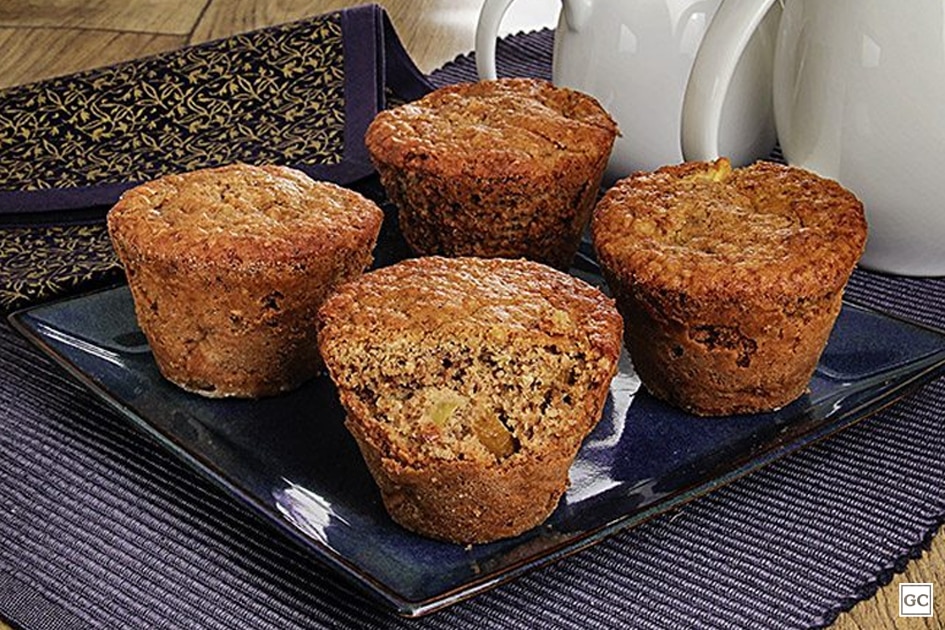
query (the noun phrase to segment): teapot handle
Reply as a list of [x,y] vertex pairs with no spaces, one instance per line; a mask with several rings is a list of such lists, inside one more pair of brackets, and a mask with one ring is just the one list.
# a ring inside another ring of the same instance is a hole
[[484,80],[493,80],[497,78],[496,63],[496,42],[501,21],[505,13],[514,0],[485,0],[481,9],[477,26],[475,44],[475,54],[478,76]]
[[693,65],[686,89],[682,112],[681,135],[683,157],[687,160],[711,160],[719,157],[719,139],[723,105],[738,63],[749,41],[757,28],[776,0],[722,0],[704,36]]
[[[514,0],[485,0],[480,11],[476,32],[475,45],[475,55],[478,75],[481,80],[493,80],[497,78],[496,61],[496,42],[501,22],[507,10]],[[564,0],[563,13],[568,28],[576,29],[586,21],[591,11],[590,0]]]

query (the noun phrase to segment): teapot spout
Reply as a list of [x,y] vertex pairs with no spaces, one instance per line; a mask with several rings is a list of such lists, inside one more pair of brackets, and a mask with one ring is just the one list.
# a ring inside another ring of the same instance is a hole
[[570,31],[577,32],[584,28],[590,18],[592,0],[563,0],[563,6],[562,13],[565,23]]

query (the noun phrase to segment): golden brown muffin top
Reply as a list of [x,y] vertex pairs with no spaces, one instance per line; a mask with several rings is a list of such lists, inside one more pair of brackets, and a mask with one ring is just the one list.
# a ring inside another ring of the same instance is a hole
[[339,288],[319,309],[318,346],[348,414],[347,425],[363,445],[378,453],[386,470],[397,474],[422,471],[434,460],[454,471],[465,470],[469,475],[488,467],[516,468],[540,457],[551,466],[560,457],[571,457],[600,416],[600,406],[615,369],[621,346],[622,320],[610,298],[581,280],[535,262],[504,259],[425,257],[407,260],[363,275]]
[[596,162],[604,151],[609,152],[617,132],[616,123],[594,98],[573,90],[554,86],[547,81],[519,78],[452,85],[434,91],[415,102],[380,112],[368,129],[365,141],[374,159],[398,168],[431,169],[446,175],[462,171],[497,177],[539,169],[545,171],[563,168],[576,159]]
[[615,327],[622,331],[622,321],[610,298],[597,289],[574,277],[541,264],[521,259],[450,258],[430,256],[411,259],[370,272],[344,285],[325,302],[320,311],[321,327],[330,329],[331,336],[349,341],[381,333],[395,337],[409,332],[418,333],[421,337],[468,336],[471,331],[481,331],[484,337],[499,342],[513,335],[569,338],[589,344],[605,353],[619,354],[620,333],[614,334]]
[[693,297],[710,295],[738,299],[738,295],[766,293],[775,300],[822,295],[842,287],[863,251],[867,229],[861,202],[840,184],[799,168],[763,161],[734,171],[724,157],[714,162],[692,162],[631,175],[610,189],[596,207],[592,227],[595,246],[602,263],[626,283],[681,292]]
[[273,165],[256,166],[236,164],[165,176],[126,191],[108,214],[108,226],[112,235],[137,254],[187,262],[250,267],[258,263],[290,262],[334,251],[340,244],[356,239],[366,232],[376,232],[383,217],[382,211],[372,202],[354,192],[328,182],[315,181],[299,170]]

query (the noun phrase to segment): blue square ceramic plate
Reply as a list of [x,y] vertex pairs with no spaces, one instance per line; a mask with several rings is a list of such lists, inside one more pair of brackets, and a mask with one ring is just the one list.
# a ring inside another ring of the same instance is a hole
[[[661,403],[643,391],[629,361],[623,356],[599,425],[584,443],[570,472],[572,485],[546,524],[511,540],[467,547],[427,540],[404,530],[390,520],[356,446],[343,427],[343,413],[330,380],[321,376],[288,395],[254,401],[210,400],[184,392],[161,378],[136,322],[128,288],[118,287],[18,312],[11,317],[15,326],[121,413],[181,458],[310,549],[312,553],[403,615],[419,615],[464,599],[592,544],[621,529],[628,528],[857,422],[943,372],[945,365],[945,335],[853,304],[845,304],[806,396],[774,414],[709,419],[693,417]],[[376,255],[381,266],[405,256],[405,249],[390,219],[385,226]],[[592,283],[604,285],[591,258],[582,255],[574,272]]]

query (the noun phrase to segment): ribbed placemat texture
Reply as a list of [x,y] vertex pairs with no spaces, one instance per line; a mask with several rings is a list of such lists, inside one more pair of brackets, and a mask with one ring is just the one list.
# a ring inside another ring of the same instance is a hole
[[[940,379],[892,407],[838,435],[649,522],[477,598],[419,620],[408,621],[372,605],[281,534],[162,450],[4,324],[0,333],[0,615],[28,628],[595,628],[804,628],[828,625],[840,611],[869,595],[923,547],[945,516],[945,382]],[[857,271],[847,292],[851,300],[945,328],[945,281],[896,278]],[[499,47],[500,73],[533,75],[550,72],[550,31],[511,37]],[[465,56],[433,75],[437,83],[473,76],[471,59]]]

